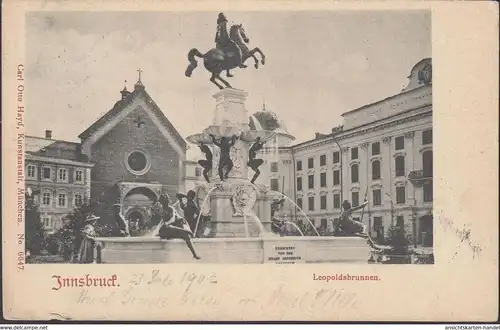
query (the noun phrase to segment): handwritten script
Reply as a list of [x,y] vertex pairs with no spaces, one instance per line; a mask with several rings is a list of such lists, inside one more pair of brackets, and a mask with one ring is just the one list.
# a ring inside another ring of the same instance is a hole
[[181,276],[168,273],[158,270],[154,270],[150,273],[134,273],[130,279],[120,287],[122,291],[115,288],[103,290],[80,289],[75,301],[80,305],[123,306],[143,307],[153,309],[162,309],[174,306],[178,307],[185,306],[216,307],[233,306],[262,306],[278,308],[351,309],[356,307],[356,294],[340,288],[289,290],[287,284],[279,284],[268,290],[264,290],[260,293],[255,290],[245,290],[245,292],[238,292],[232,288],[220,284],[215,273],[204,274],[191,272],[186,272]]
[[[453,220],[447,218],[441,217],[440,221],[444,226],[445,231],[449,229],[456,235],[457,239],[458,237],[459,243],[458,247],[459,249],[464,242],[472,252],[473,259],[481,253],[483,249],[481,246],[474,241],[471,235],[471,229],[465,225],[461,228],[458,228],[455,224]],[[458,255],[458,251],[454,253],[454,254],[450,261],[454,259]]]

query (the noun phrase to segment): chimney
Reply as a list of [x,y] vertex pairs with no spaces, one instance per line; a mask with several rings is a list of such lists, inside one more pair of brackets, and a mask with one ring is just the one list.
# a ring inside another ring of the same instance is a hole
[[52,131],[50,130],[46,130],[45,133],[45,138],[48,139],[52,139]]

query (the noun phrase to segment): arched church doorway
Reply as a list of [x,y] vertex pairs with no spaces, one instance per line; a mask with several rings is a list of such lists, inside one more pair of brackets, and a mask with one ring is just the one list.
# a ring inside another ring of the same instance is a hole
[[141,236],[149,227],[149,223],[151,219],[151,209],[153,205],[157,200],[157,196],[151,189],[144,187],[138,187],[130,190],[125,196],[122,201],[123,209],[123,215],[128,223],[131,236]]

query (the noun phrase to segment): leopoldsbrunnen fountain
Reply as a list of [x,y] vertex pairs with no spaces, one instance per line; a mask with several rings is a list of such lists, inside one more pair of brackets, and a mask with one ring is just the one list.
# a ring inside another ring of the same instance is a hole
[[[195,260],[181,239],[163,240],[156,236],[150,235],[139,237],[96,237],[100,251],[101,262],[106,263],[208,263],[333,263],[339,262],[366,263],[370,256],[370,248],[365,238],[359,237],[307,236],[281,236],[271,232],[271,205],[272,201],[282,198],[280,192],[270,190],[267,185],[255,184],[249,179],[253,174],[248,165],[250,147],[257,141],[264,142],[274,139],[276,132],[263,129],[251,129],[249,116],[245,106],[248,93],[231,87],[229,83],[220,77],[220,72],[237,68],[243,68],[242,64],[248,56],[255,58],[254,53],[261,53],[262,57],[261,64],[265,64],[262,52],[241,47],[243,58],[232,58],[230,49],[235,43],[228,43],[203,54],[194,49],[189,52],[189,65],[185,75],[190,77],[197,64],[195,56],[203,58],[206,69],[212,73],[211,81],[221,89],[213,95],[215,102],[213,119],[202,132],[187,137],[188,142],[198,146],[202,143],[210,148],[213,154],[212,173],[210,181],[200,185],[195,188],[202,216],[209,216],[211,220],[206,223],[206,234],[192,240],[202,260]],[[229,151],[232,167],[226,178],[221,179],[218,174],[220,155],[220,148],[213,143],[222,139],[234,142]],[[242,25],[237,25],[241,28],[231,28],[230,36],[240,42],[237,38],[246,39]],[[220,19],[217,24],[224,25],[228,20]],[[218,57],[211,53],[224,55]],[[220,85],[217,80],[221,81],[225,86]],[[218,31],[225,31],[223,26]],[[257,59],[254,67],[258,67]]]

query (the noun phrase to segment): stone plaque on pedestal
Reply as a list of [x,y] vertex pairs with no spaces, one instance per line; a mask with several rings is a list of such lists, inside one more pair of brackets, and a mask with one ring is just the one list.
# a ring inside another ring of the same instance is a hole
[[265,242],[264,247],[264,263],[285,264],[305,263],[306,261],[305,246],[299,243],[293,242],[281,242],[273,241],[271,242]]

